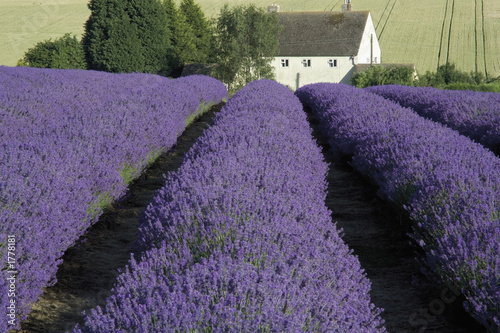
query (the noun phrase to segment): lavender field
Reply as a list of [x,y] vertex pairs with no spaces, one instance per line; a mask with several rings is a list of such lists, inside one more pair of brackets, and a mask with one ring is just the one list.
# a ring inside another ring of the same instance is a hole
[[217,80],[207,77],[192,77],[173,80],[144,74],[113,75],[99,72],[68,70],[52,70],[0,67],[0,189],[1,253],[5,263],[0,287],[2,308],[8,310],[0,325],[0,331],[5,332],[8,326],[14,328],[29,313],[31,304],[40,296],[43,287],[54,284],[56,271],[63,253],[96,220],[104,208],[125,193],[129,182],[139,174],[161,152],[170,149],[193,116],[227,97],[225,87]]
[[188,153],[181,168],[170,176],[148,208],[138,236],[138,245],[147,250],[139,261],[132,260],[125,273],[121,275],[105,307],[95,309],[87,316],[85,325],[73,332],[130,332],[199,331],[209,328],[214,332],[331,331],[384,332],[378,310],[370,301],[368,294],[369,284],[358,262],[340,238],[324,204],[326,166],[319,149],[313,142],[310,129],[300,103],[287,88],[271,81],[259,81],[248,85],[229,100],[210,127]]
[[[380,199],[404,212],[409,219],[411,240],[418,265],[432,283],[445,286],[459,294],[466,311],[488,332],[500,331],[500,159],[495,155],[498,118],[496,96],[478,93],[458,96],[417,90],[407,93],[403,87],[382,87],[363,90],[338,84],[315,84],[303,87],[294,94],[288,88],[267,79],[250,83],[230,99],[182,157],[179,167],[158,180],[161,186],[139,212],[133,208],[138,227],[132,235],[133,247],[122,245],[127,264],[119,268],[100,305],[85,308],[85,317],[57,332],[167,332],[174,331],[249,332],[371,332],[400,331],[459,332],[453,325],[417,326],[418,303],[400,312],[400,324],[394,322],[395,305],[383,309],[370,295],[389,294],[394,287],[374,291],[370,276],[380,289],[381,276],[395,280],[399,277],[363,269],[372,256],[357,255],[345,239],[354,240],[359,236],[345,235],[332,216],[359,215],[364,208],[357,205],[354,212],[327,203],[327,191],[336,192],[326,175],[338,166],[329,166],[313,132],[305,111],[309,109],[333,156],[341,159],[374,186]],[[213,105],[228,98],[223,83],[201,75],[172,80],[147,74],[111,74],[87,71],[0,67],[0,219],[1,249],[4,260],[0,290],[8,321],[2,321],[1,332],[19,327],[45,289],[57,283],[56,274],[68,252],[76,252],[86,234],[115,203],[132,200],[129,188],[158,158],[173,150],[186,127]],[[398,98],[421,102],[415,111],[378,95],[389,91]],[[18,332],[44,332],[52,325],[42,326],[25,326]],[[368,221],[358,220],[356,233],[370,232]],[[342,186],[352,187],[352,180],[337,179]],[[388,302],[406,302],[395,295]]]
[[500,161],[493,153],[477,143],[449,128],[420,116],[411,110],[368,92],[345,85],[320,83],[303,87],[296,92],[302,102],[310,107],[320,122],[321,129],[330,140],[331,147],[352,157],[352,166],[378,184],[380,195],[404,207],[408,212],[414,225],[411,237],[426,251],[422,264],[431,276],[435,276],[445,284],[458,288],[466,298],[465,307],[481,324],[493,331],[500,329],[500,192]]
[[400,104],[405,107],[409,107],[422,116],[443,124],[480,143],[500,156],[500,94],[496,93],[484,92],[441,90],[436,88],[428,87],[415,87],[390,85],[388,86],[379,86],[366,88],[368,91],[378,94]]

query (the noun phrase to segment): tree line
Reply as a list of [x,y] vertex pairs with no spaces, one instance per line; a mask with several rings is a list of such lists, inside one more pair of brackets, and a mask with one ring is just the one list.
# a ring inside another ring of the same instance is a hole
[[469,73],[459,70],[453,62],[438,66],[435,72],[428,71],[422,75],[416,75],[415,69],[409,66],[386,66],[378,65],[370,66],[367,70],[354,74],[351,78],[351,84],[357,87],[362,88],[372,86],[394,84],[398,85],[425,86],[433,87],[441,89],[458,90],[468,90],[481,91],[500,92],[500,77],[494,78],[486,78],[481,72],[471,72]]
[[[276,13],[270,13],[253,5],[230,7],[226,4],[215,19],[208,20],[198,4],[191,0],[182,0],[178,6],[175,0],[91,0],[88,4],[91,14],[84,27],[84,33],[81,40],[69,34],[57,39],[40,42],[26,52],[17,65],[47,68],[64,68],[87,69],[119,73],[141,72],[173,77],[179,76],[185,64],[194,63],[211,64],[209,74],[225,83],[230,92],[237,91],[251,81],[262,78],[275,79],[270,62],[277,53],[279,44],[278,37],[281,27]],[[434,74],[429,72],[415,77],[415,69],[407,66],[384,66],[376,65],[352,76],[351,84],[358,87],[389,84],[431,86],[446,89],[460,89],[500,91],[500,78],[487,79],[480,73],[465,73],[458,70],[453,63],[439,66]]]
[[231,7],[224,5],[216,19],[208,20],[198,4],[191,0],[182,0],[178,6],[174,0],[90,0],[88,6],[91,12],[81,40],[69,34],[57,39],[43,41],[30,48],[18,62],[18,65],[45,68],[63,68],[86,69],[120,73],[139,72],[178,77],[185,63],[215,64],[212,75],[227,84],[231,90],[237,90],[247,83],[260,78],[274,78],[270,62],[277,52],[280,27],[277,15],[254,5]]

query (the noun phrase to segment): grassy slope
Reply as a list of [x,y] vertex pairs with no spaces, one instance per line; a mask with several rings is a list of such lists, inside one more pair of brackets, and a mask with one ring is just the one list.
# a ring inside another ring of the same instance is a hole
[[484,0],[484,11],[485,45],[486,51],[485,55],[488,73],[494,76],[500,75],[500,60],[498,56],[500,48],[500,40],[498,37],[498,33],[500,30],[500,4],[495,0]]
[[[500,76],[500,60],[497,56],[500,52],[500,41],[496,35],[500,28],[500,1],[494,0],[352,0],[354,10],[370,10],[373,18],[382,49],[382,61],[388,63],[416,63],[418,72],[433,71],[447,60],[456,63],[461,70],[487,72],[490,77]],[[57,38],[68,32],[79,35],[83,34],[83,25],[90,14],[86,6],[88,0],[0,0],[0,64],[13,66],[26,50],[37,42],[50,38]],[[253,0],[257,6],[264,7],[273,2],[279,3],[282,11],[322,11],[339,10],[343,0]],[[224,3],[230,1],[197,0],[208,17],[215,17]],[[231,5],[247,4],[249,0],[231,0]]]
[[0,0],[0,65],[14,66],[27,50],[32,47],[38,42],[49,39],[53,40],[62,36],[66,33],[76,34],[79,39],[84,31],[84,23],[88,19],[90,12],[87,7],[88,0]]

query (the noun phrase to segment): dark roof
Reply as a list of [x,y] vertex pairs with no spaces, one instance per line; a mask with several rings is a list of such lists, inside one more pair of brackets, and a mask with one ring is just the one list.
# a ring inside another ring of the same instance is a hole
[[344,12],[278,12],[279,22],[284,26],[279,39],[280,44],[279,51],[279,56],[348,56],[357,55],[369,13],[368,11],[348,11]]

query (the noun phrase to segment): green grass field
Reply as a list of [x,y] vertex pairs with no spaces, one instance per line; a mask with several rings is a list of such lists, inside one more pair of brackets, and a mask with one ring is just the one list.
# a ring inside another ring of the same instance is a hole
[[[466,71],[478,71],[492,77],[500,76],[500,39],[496,36],[500,29],[500,0],[352,0],[353,10],[370,10],[380,42],[382,51],[382,61],[386,63],[415,63],[420,74],[426,71],[435,71],[438,65],[444,64],[448,61],[456,64],[459,69]],[[0,64],[13,66],[26,50],[40,41],[57,38],[68,32],[80,36],[83,32],[83,26],[90,13],[87,7],[88,0],[0,0]],[[258,7],[266,7],[273,2],[279,4],[282,11],[339,11],[343,0],[253,0]],[[224,3],[230,1],[198,0],[207,17],[216,17]],[[231,0],[231,5],[247,4],[249,0]]]
[[0,0],[0,65],[14,66],[27,50],[32,47],[38,42],[50,39],[55,39],[61,37],[66,33],[71,33],[80,38],[84,30],[84,25],[90,14],[90,12],[87,7],[88,0]]

